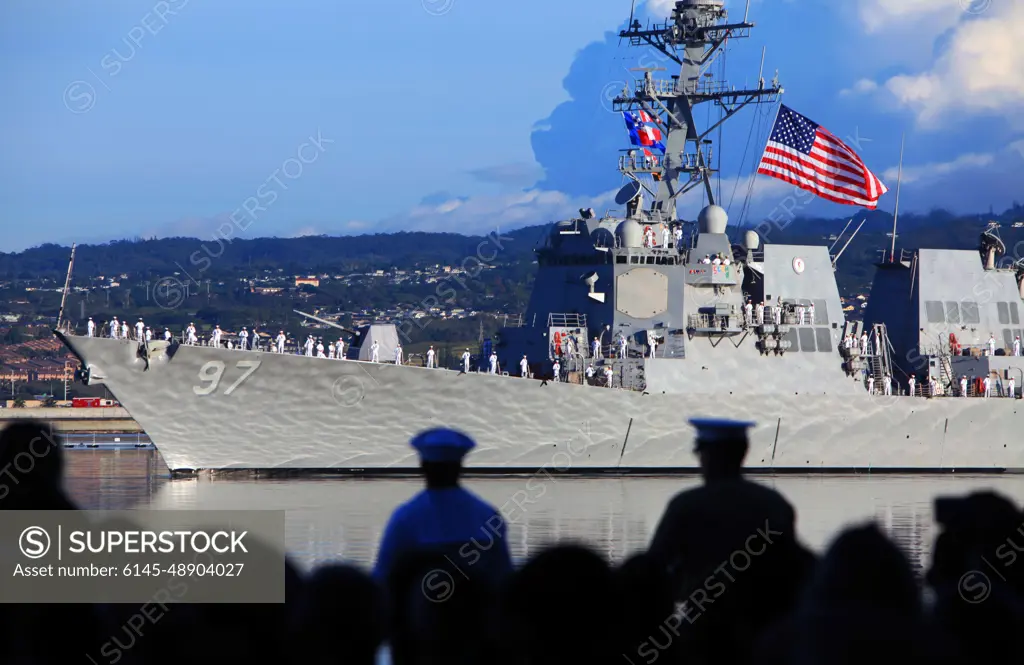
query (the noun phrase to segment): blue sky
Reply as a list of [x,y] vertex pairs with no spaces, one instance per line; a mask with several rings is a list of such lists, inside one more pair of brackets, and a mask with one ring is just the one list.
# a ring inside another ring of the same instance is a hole
[[[616,150],[627,146],[621,119],[609,111],[608,94],[630,76],[629,67],[664,64],[650,51],[620,47],[614,34],[629,16],[629,0],[483,2],[479,0],[381,0],[375,3],[248,0],[124,0],[113,4],[7,0],[0,7],[0,82],[9,102],[0,107],[0,251],[18,250],[44,242],[93,242],[139,235],[213,237],[233,213],[246,224],[235,236],[331,235],[412,229],[471,233],[551,221],[587,205],[604,211],[622,179],[615,169]],[[768,78],[778,68],[786,104],[854,143],[866,162],[894,189],[901,131],[907,134],[902,211],[924,211],[935,206],[978,213],[1024,199],[1024,3],[1012,0],[752,0],[750,17],[759,25],[750,39],[733,41],[728,52],[729,81],[754,82],[763,46]],[[755,112],[747,110],[726,127],[721,198],[737,221],[758,145],[746,145]],[[757,222],[792,191],[786,184],[757,178],[746,221]],[[840,217],[856,210],[821,201],[800,212]],[[637,8],[640,18],[668,15],[669,0],[648,0]],[[702,204],[699,191],[681,204],[680,215],[693,219]],[[735,18],[742,15],[744,2],[729,0]],[[250,218],[239,210],[260,205]],[[891,193],[879,207],[892,210]]]

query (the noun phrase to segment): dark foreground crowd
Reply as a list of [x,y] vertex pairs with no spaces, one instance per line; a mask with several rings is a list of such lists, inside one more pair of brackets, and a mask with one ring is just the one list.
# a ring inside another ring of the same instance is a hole
[[[946,664],[1012,663],[1024,659],[1024,560],[1024,515],[1009,500],[989,492],[936,500],[936,519],[942,526],[925,579],[917,579],[905,555],[873,524],[844,530],[820,558],[801,546],[795,533],[795,512],[777,492],[744,479],[740,472],[747,445],[744,435],[697,438],[705,483],[679,495],[669,505],[648,550],[615,567],[586,545],[557,545],[539,553],[512,570],[503,523],[458,545],[420,546],[435,533],[450,531],[465,515],[420,526],[409,522],[424,505],[471,513],[486,505],[458,486],[459,463],[422,454],[427,490],[392,516],[373,575],[350,566],[331,563],[304,575],[288,566],[285,605],[171,605],[139,625],[137,605],[0,605],[0,664],[137,663],[298,663],[371,663],[386,642],[393,664],[579,665],[661,663],[789,665]],[[74,510],[62,489],[61,443],[41,423],[22,423],[0,432],[0,469],[33,446],[34,464],[0,500],[0,510]],[[40,456],[40,439],[53,447]]]

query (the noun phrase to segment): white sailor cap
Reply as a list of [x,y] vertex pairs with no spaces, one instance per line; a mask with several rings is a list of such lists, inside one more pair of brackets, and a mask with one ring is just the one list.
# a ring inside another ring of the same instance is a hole
[[459,462],[475,445],[474,441],[466,435],[456,430],[445,428],[435,428],[421,433],[412,439],[411,445],[418,453],[423,462]]
[[756,426],[756,422],[744,421],[737,421],[725,419],[705,418],[693,418],[688,421],[696,429],[696,440],[695,447],[700,448],[707,444],[735,441],[746,441],[748,428]]

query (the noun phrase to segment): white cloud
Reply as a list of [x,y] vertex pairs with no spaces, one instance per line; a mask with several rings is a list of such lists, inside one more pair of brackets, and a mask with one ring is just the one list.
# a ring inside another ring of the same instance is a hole
[[867,94],[876,91],[879,86],[874,80],[864,78],[859,80],[850,88],[844,89],[840,91],[840,95],[845,96],[860,94]]
[[884,87],[903,105],[914,110],[920,123],[929,128],[956,121],[956,112],[993,113],[1015,118],[1024,104],[1024,24],[1024,2],[1002,2],[992,4],[988,11],[958,25],[952,33],[946,52],[941,55],[930,70],[914,75],[902,75],[889,78]]
[[964,13],[960,3],[968,0],[863,0],[859,5],[858,15],[868,32],[879,32],[887,29],[901,27],[909,23],[914,23],[921,27],[926,25],[936,34],[956,24]]
[[[902,176],[902,183],[926,182],[949,175],[987,166],[995,162],[995,155],[988,153],[971,153],[958,156],[953,161],[927,163],[922,165],[912,166],[904,166]],[[899,171],[898,167],[891,167],[882,174],[883,181],[890,183],[890,189],[894,189]]]

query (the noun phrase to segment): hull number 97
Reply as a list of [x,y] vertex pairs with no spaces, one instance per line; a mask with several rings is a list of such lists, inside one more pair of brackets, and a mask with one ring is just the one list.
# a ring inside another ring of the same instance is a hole
[[[193,393],[200,396],[209,395],[218,389],[227,367],[224,362],[215,360],[206,363],[199,369],[198,379],[201,385],[193,385]],[[235,369],[241,370],[241,374],[223,391],[222,395],[230,395],[250,376],[261,366],[261,361],[239,361],[235,363]]]

